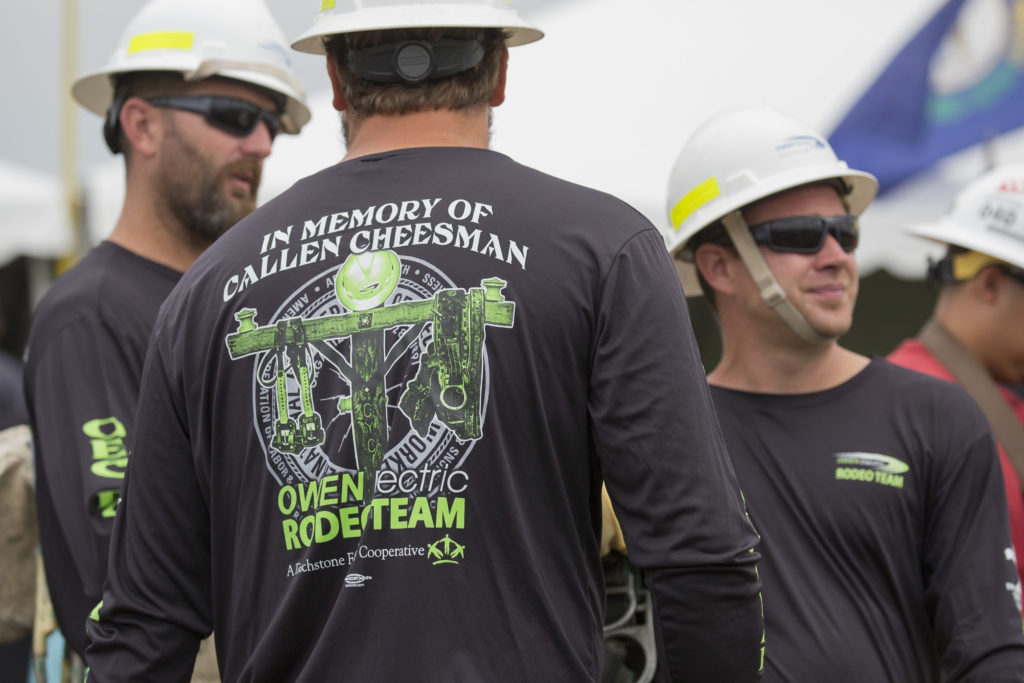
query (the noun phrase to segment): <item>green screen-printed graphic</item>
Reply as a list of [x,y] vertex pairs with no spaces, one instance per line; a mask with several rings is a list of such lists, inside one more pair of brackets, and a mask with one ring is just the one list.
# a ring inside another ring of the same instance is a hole
[[[418,438],[406,437],[413,442],[435,437],[439,422],[460,442],[479,439],[482,434],[481,399],[485,326],[512,327],[516,305],[504,299],[505,281],[490,277],[471,289],[442,288],[436,277],[426,272],[421,277],[434,283],[435,289],[428,298],[397,301],[394,294],[407,267],[391,250],[350,255],[333,277],[333,296],[348,312],[333,312],[317,317],[282,315],[272,325],[256,325],[257,310],[249,308],[237,312],[238,330],[225,339],[232,360],[258,354],[257,377],[273,374],[273,381],[260,385],[274,394],[273,409],[276,414],[269,443],[277,451],[294,458],[325,446],[325,422],[347,414],[357,465],[366,482],[373,482],[388,449],[389,434],[387,373],[422,338],[430,338],[424,352],[417,354],[416,376],[408,380],[397,403]],[[334,398],[332,415],[314,401],[312,388],[319,374],[326,371],[344,379],[350,393]]]
[[90,470],[95,476],[110,479],[123,479],[128,459],[128,452],[125,445],[127,433],[125,426],[117,417],[112,417],[92,419],[84,423],[81,431],[88,437],[93,458]]
[[443,538],[427,546],[427,555],[432,561],[432,565],[447,564],[459,564],[465,553],[465,546],[456,542],[446,534]]
[[894,457],[882,454],[861,452],[841,452],[832,454],[836,463],[835,480],[863,482],[878,484],[897,489],[903,489],[906,476],[910,469],[909,465]]

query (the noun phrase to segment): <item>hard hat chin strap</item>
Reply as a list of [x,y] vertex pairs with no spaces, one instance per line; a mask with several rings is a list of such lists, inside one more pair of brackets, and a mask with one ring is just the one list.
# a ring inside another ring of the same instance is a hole
[[793,332],[808,343],[817,344],[831,340],[815,331],[786,296],[782,288],[775,279],[756,244],[740,212],[736,210],[729,213],[721,219],[730,238],[758,288],[762,298],[782,319]]

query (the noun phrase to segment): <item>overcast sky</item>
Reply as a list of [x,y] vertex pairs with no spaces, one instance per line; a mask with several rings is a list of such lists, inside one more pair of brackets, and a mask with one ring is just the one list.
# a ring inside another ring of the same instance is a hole
[[[679,149],[700,122],[727,105],[758,100],[803,120],[826,135],[907,40],[948,0],[859,0],[854,4],[821,0],[511,0],[520,15],[546,32],[545,40],[512,51],[507,100],[495,113],[493,147],[521,162],[569,180],[612,193],[636,207],[656,225],[665,229],[667,178]],[[23,0],[0,21],[0,82],[4,95],[0,115],[0,159],[54,174],[59,170],[59,104],[72,98],[58,75],[61,0]],[[956,190],[986,166],[987,155],[968,149],[902,194],[896,193],[874,204],[864,218],[861,257],[864,272],[881,265],[904,277],[918,277],[923,258],[914,254],[920,240],[893,242],[902,225],[938,214]],[[281,136],[265,169],[261,200],[289,186],[294,180],[336,162],[342,155],[337,117],[324,93],[328,86],[321,57],[292,52],[294,70],[313,96],[314,118],[301,136]],[[76,106],[79,180],[96,188],[85,203],[98,211],[89,221],[108,230],[120,211],[123,166],[103,146],[100,118]],[[78,73],[104,66],[128,20],[144,5],[144,0],[64,0],[78,2]],[[289,40],[310,26],[322,0],[265,0]],[[968,0],[965,6],[1009,26],[1006,0]],[[1012,145],[998,141],[999,160],[1024,159],[1024,137]],[[965,31],[965,46],[973,49],[991,43],[988,32]]]
[[[0,158],[43,171],[56,172],[59,167],[59,104],[63,98],[69,98],[68,85],[61,83],[59,73],[61,0],[4,0],[6,8],[0,27],[0,64],[0,89],[4,106],[0,107]],[[68,0],[77,6],[79,32],[78,73],[104,66],[129,19],[146,3],[142,0]],[[288,39],[293,39],[309,27],[320,5],[320,0],[265,0]],[[79,168],[86,169],[109,156],[102,140],[100,118],[78,108]],[[293,65],[300,80],[312,91],[326,87],[322,58],[293,51]],[[513,5],[528,21],[531,14],[559,4],[561,0],[516,0]]]

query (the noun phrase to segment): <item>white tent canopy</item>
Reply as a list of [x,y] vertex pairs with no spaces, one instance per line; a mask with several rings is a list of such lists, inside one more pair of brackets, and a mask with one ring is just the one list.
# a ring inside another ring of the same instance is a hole
[[54,258],[68,253],[73,244],[70,210],[60,183],[57,177],[0,160],[0,266],[19,256],[29,256],[41,258]]
[[[706,118],[726,106],[756,99],[796,116],[826,135],[896,52],[942,4],[943,0],[864,0],[856,4],[786,0],[678,1],[634,0],[627,4],[605,0],[566,0],[526,17],[546,32],[545,40],[511,50],[507,102],[495,110],[492,147],[530,166],[617,195],[637,208],[659,227],[666,227],[666,188],[669,171],[686,138]],[[881,267],[903,278],[922,278],[927,257],[937,247],[903,234],[906,224],[937,218],[956,190],[985,169],[985,156],[971,148],[877,201],[864,216],[859,262],[865,275]],[[280,136],[265,167],[261,200],[268,200],[302,177],[338,161],[344,154],[337,114],[332,107],[323,83],[308,83],[313,119],[299,137]],[[120,207],[123,180],[119,159],[89,178],[88,218],[94,240],[113,225]],[[1000,161],[1024,157],[1024,137],[1012,134],[990,143]]]

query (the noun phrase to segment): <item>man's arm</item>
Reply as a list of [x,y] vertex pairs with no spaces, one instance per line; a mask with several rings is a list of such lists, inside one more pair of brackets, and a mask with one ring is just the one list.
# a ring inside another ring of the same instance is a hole
[[[95,320],[78,320],[60,329],[50,338],[36,339],[26,368],[25,383],[32,423],[37,477],[37,498],[41,528],[41,540],[55,607],[66,637],[74,650],[81,653],[87,644],[84,627],[87,615],[100,598],[106,571],[109,538],[128,456],[125,444],[131,426],[137,394],[139,369],[119,352],[123,342],[114,332]],[[61,580],[70,573],[77,574],[78,580]]]
[[934,473],[930,482],[927,526],[922,560],[925,594],[946,681],[1020,682],[1024,666],[1024,639],[1019,602],[1020,587],[1010,535],[1007,508],[995,445],[982,414],[965,394],[941,410],[942,415],[956,415],[958,419],[943,421]]
[[91,643],[86,654],[91,680],[103,683],[140,680],[189,681],[200,640],[212,632],[212,607],[210,593],[209,508],[194,467],[180,377],[175,376],[168,359],[181,339],[165,326],[161,315],[153,334],[142,375],[131,459],[111,539],[108,574],[101,607],[89,624]]
[[106,683],[149,680],[189,681],[200,640],[212,633],[209,508],[194,469],[183,398],[177,394],[182,378],[173,376],[166,357],[175,335],[158,325],[145,362],[136,419],[137,428],[122,499],[112,533],[107,580],[100,609],[89,625],[90,644],[85,657],[90,669],[90,682]]
[[604,284],[592,365],[590,409],[603,474],[625,537],[631,562],[644,570],[655,605],[655,622],[659,643],[659,680],[737,682],[759,680],[762,661],[763,623],[754,547],[759,539],[746,516],[740,491],[727,455],[698,354],[682,290],[659,235],[653,229],[635,236],[618,254]]

